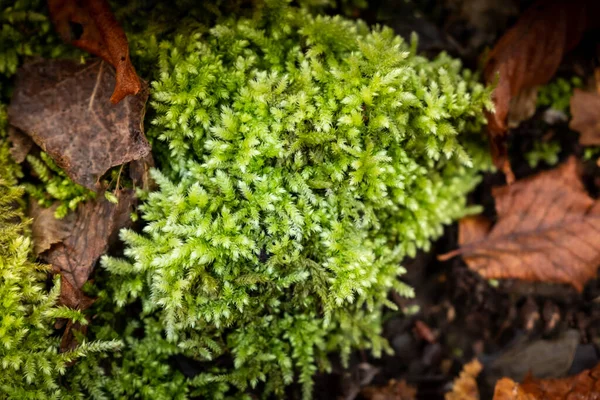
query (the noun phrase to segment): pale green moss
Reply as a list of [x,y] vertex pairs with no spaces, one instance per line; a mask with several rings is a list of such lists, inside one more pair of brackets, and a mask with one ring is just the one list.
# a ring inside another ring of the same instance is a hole
[[305,397],[310,397],[314,372],[328,367],[327,354],[338,351],[345,360],[353,348],[370,348],[375,355],[390,349],[381,338],[381,314],[390,288],[409,296],[412,290],[399,281],[401,260],[421,248],[427,250],[446,224],[468,213],[465,196],[478,182],[477,171],[490,165],[486,158],[475,165],[460,141],[471,143],[483,120],[482,109],[489,105],[489,93],[456,61],[443,54],[431,61],[417,55],[414,48],[387,29],[375,29],[337,17],[313,17],[282,2],[269,2],[251,19],[233,19],[216,26],[206,35],[189,33],[160,44],[157,77],[152,86],[153,127],[148,132],[160,157],[162,172],[153,172],[160,189],[150,194],[140,213],[146,224],[143,234],[123,231],[128,260],[104,259],[104,265],[113,275],[114,298],[120,306],[141,299],[145,312],[156,313],[170,341],[178,343],[183,353],[202,362],[230,353],[236,368],[210,367],[190,384],[204,388],[217,383],[241,391],[260,386],[260,393],[283,396],[285,386],[295,381],[303,384]]

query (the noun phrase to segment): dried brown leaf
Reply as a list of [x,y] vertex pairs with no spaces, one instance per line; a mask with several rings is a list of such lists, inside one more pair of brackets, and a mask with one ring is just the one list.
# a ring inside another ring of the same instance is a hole
[[[89,308],[94,302],[95,300],[85,295],[81,289],[73,286],[68,279],[61,275],[61,284],[60,303],[70,308],[83,311]],[[56,322],[55,327],[56,329],[65,328],[61,338],[60,347],[61,352],[71,351],[77,348],[79,344],[75,333],[78,332],[85,336],[87,332],[87,325],[82,324],[79,322],[74,322],[71,320],[65,320],[63,319]]]
[[18,72],[14,91],[8,111],[9,122],[30,136],[67,174],[72,180],[92,190],[98,190],[98,181],[105,172],[112,167],[149,156],[150,147],[143,133],[143,123],[144,109],[148,94],[146,89],[135,96],[130,96],[117,105],[111,105],[107,100],[114,81],[114,71],[105,63],[99,60],[81,64],[66,60],[43,60],[24,65]]
[[571,129],[580,133],[579,141],[583,146],[594,145],[600,145],[600,94],[593,92],[586,92],[576,88],[570,102],[570,110],[572,115],[572,119],[569,125]]
[[[116,70],[116,83],[110,101],[115,105],[128,95],[138,94],[142,89],[142,85],[130,60],[128,42],[124,32],[116,20],[106,0],[48,0],[49,10],[57,31],[64,40],[84,50],[100,57],[113,66]],[[77,32],[74,27],[78,28],[82,32]]]
[[[488,279],[512,278],[526,280],[570,284],[580,292],[588,280],[596,276],[596,271],[600,261],[600,203],[592,199],[586,192],[577,172],[577,161],[572,158],[565,163],[554,169],[500,188],[495,188],[492,193],[495,199],[498,218],[496,224],[487,232],[481,218],[478,222],[468,221],[460,225],[462,241],[460,249],[439,257],[443,260],[461,254],[470,268]],[[476,225],[466,230],[466,224]]]
[[366,387],[361,391],[361,395],[368,400],[412,400],[416,399],[417,389],[410,385],[404,380],[397,381],[393,379],[389,381],[387,386],[370,386]]
[[70,280],[63,275],[61,275],[61,286],[60,303],[70,308],[78,310],[84,310],[89,308],[93,304],[94,300],[84,294],[80,288],[73,285]]
[[30,203],[29,211],[29,215],[33,220],[31,228],[35,254],[38,255],[50,249],[52,245],[59,243],[71,235],[71,227],[74,221],[75,216],[72,212],[62,219],[56,219],[54,215],[59,204],[57,203],[48,208],[44,208],[38,205],[36,201]]
[[464,365],[459,377],[454,380],[452,388],[452,391],[445,394],[445,400],[478,400],[480,397],[477,382],[477,376],[481,373],[483,366],[477,359],[473,359],[472,361]]
[[494,393],[494,400],[568,400],[572,399],[591,400],[600,400],[600,363],[592,369],[584,371],[577,375],[570,377],[558,379],[554,379],[538,380],[528,376],[522,384],[517,383],[509,378],[503,378],[497,382]]
[[574,0],[570,1],[554,0],[539,0],[526,10],[514,26],[506,32],[491,51],[484,72],[487,83],[498,82],[492,96],[496,111],[487,114],[490,141],[495,165],[506,173],[508,181],[515,180],[509,164],[506,146],[507,120],[513,99],[526,90],[530,90],[549,81],[555,73],[565,53],[572,49],[580,40],[587,24],[587,11],[589,0]]
[[109,245],[116,237],[118,231],[129,223],[129,216],[132,211],[135,198],[133,190],[117,191],[118,204],[113,204],[100,195],[97,200],[82,203],[76,211],[76,215],[70,228],[70,235],[60,243],[54,245],[40,256],[47,262],[52,264],[53,268],[69,281],[72,286],[80,289],[87,281],[99,257],[105,253]]
[[[54,219],[54,210],[51,208],[33,212],[34,241],[37,235],[47,235],[53,238],[50,247],[44,246],[44,250],[39,257],[52,265],[53,271],[61,276],[61,284],[60,303],[72,309],[85,310],[93,304],[94,300],[85,295],[81,288],[87,282],[99,257],[105,253],[111,243],[115,241],[118,231],[131,223],[130,218],[136,199],[132,190],[117,191],[118,204],[113,204],[101,196],[96,200],[80,204],[76,211],[60,221]],[[85,335],[88,326],[61,319],[55,325],[56,329],[66,326],[61,341],[61,351],[67,351],[76,348],[78,344],[75,332]],[[50,239],[41,238],[45,245]],[[59,236],[63,239],[56,241]]]

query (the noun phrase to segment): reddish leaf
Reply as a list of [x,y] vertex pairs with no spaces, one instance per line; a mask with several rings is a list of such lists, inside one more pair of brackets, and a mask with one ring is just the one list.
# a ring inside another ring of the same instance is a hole
[[576,88],[570,102],[570,107],[572,118],[569,127],[573,130],[580,132],[580,137],[579,141],[583,146],[594,145],[600,145],[600,94],[593,92],[586,92]]
[[99,60],[83,64],[65,60],[43,60],[24,65],[18,73],[14,91],[8,111],[9,122],[31,137],[74,181],[93,190],[99,190],[97,185],[100,178],[111,167],[147,157],[151,151],[143,132],[144,109],[148,94],[146,90],[135,96],[130,96],[117,105],[111,105],[107,100],[114,81],[114,72],[103,62]]
[[554,169],[517,182],[511,185],[494,189],[492,193],[495,199],[498,221],[488,232],[488,223],[480,217],[476,219],[470,218],[462,221],[460,226],[461,248],[439,258],[443,260],[461,254],[468,266],[486,278],[509,278],[570,284],[580,292],[588,280],[596,276],[596,271],[600,261],[600,202],[594,200],[587,194],[577,173],[577,162],[573,159]]
[[[128,42],[125,34],[112,13],[106,0],[49,0],[48,4],[52,19],[59,34],[65,41],[102,58],[116,69],[116,84],[110,100],[115,105],[128,95],[136,95],[142,88],[141,83],[130,60]],[[82,32],[75,32],[73,27],[77,27]]]
[[495,113],[487,113],[492,154],[495,165],[506,173],[508,182],[514,180],[508,159],[506,145],[507,120],[513,99],[525,90],[530,90],[549,81],[555,73],[565,53],[572,49],[579,42],[587,24],[587,10],[589,1],[583,0],[562,1],[558,0],[538,0],[528,9],[523,14],[514,27],[508,30],[491,51],[484,71],[487,82],[498,82],[493,94]]
[[575,376],[559,379],[536,380],[530,374],[521,385],[508,378],[503,378],[497,382],[494,393],[494,400],[536,400],[540,399],[551,400],[565,400],[569,399],[596,400],[600,399],[600,363],[592,369],[584,371]]

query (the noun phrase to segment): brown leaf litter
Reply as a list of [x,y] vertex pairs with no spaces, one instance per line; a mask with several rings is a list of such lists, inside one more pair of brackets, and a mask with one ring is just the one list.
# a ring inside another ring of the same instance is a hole
[[556,379],[534,379],[530,374],[525,378],[524,382],[520,384],[508,378],[503,378],[496,383],[493,400],[574,400],[578,399],[585,400],[596,400],[600,399],[600,363],[596,367],[584,371],[577,375],[571,377]]
[[105,62],[98,60],[82,64],[67,60],[42,60],[24,65],[18,72],[14,91],[8,111],[9,123],[24,132],[62,168],[73,181],[92,190],[99,191],[99,179],[112,167],[144,158],[150,154],[150,147],[143,133],[143,118],[148,94],[145,90],[135,96],[130,96],[117,105],[111,105],[108,101],[110,90],[115,80],[114,72]]
[[142,89],[142,85],[130,60],[128,41],[124,32],[116,20],[106,0],[49,0],[48,4],[51,17],[57,31],[64,41],[68,42],[90,53],[100,57],[113,66],[116,70],[116,82],[110,101],[114,104],[118,103],[128,95],[137,95]]
[[460,248],[438,258],[445,260],[460,254],[469,267],[487,279],[515,279],[568,284],[581,292],[586,282],[595,277],[600,260],[600,203],[588,195],[577,172],[577,161],[572,158],[559,167],[516,182],[514,184],[493,189],[492,194],[496,202],[497,220],[494,225],[483,217],[468,217],[460,221],[459,244]]
[[509,183],[515,180],[507,155],[506,140],[509,114],[521,113],[517,120],[529,117],[523,108],[523,101],[519,101],[519,97],[535,98],[536,87],[548,82],[555,74],[564,55],[578,44],[587,26],[589,0],[574,0],[570,1],[554,0],[538,0],[524,12],[515,25],[502,36],[490,53],[484,72],[487,83],[497,83],[492,96],[496,111],[487,113],[489,135],[494,163],[498,168],[504,171]]

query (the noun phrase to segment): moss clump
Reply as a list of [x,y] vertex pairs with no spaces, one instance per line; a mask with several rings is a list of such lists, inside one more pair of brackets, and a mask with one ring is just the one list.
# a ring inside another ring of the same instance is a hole
[[[48,267],[32,262],[32,244],[26,233],[27,223],[21,211],[23,189],[14,186],[14,179],[4,174],[0,179],[0,378],[0,393],[2,398],[17,399],[60,399],[76,397],[79,393],[74,393],[61,385],[60,378],[66,371],[69,364],[89,353],[113,350],[118,346],[118,342],[103,342],[85,343],[74,350],[60,353],[59,348],[60,337],[54,333],[53,324],[59,318],[67,318],[84,324],[88,322],[80,312],[57,305],[60,289],[57,279],[50,293],[45,290]],[[15,168],[5,165],[11,161],[3,158],[0,162],[0,171],[14,171]]]
[[548,165],[552,166],[557,164],[559,160],[559,154],[561,151],[561,147],[559,142],[555,141],[537,141],[533,143],[533,149],[525,154],[525,157],[528,163],[531,168],[536,168],[541,161]]
[[157,79],[153,84],[152,105],[154,118],[149,133],[162,163],[154,175],[160,189],[149,195],[141,214],[146,223],[143,234],[123,231],[127,260],[104,258],[116,302],[121,306],[140,300],[145,314],[155,315],[169,342],[177,344],[181,353],[200,362],[232,357],[231,368],[221,362],[207,363],[191,387],[213,387],[215,398],[233,389],[242,392],[255,386],[263,394],[283,395],[287,384],[300,382],[309,398],[315,371],[328,368],[327,353],[340,352],[345,360],[353,348],[370,348],[375,355],[389,348],[380,337],[382,311],[390,288],[411,296],[411,289],[399,281],[401,259],[429,246],[431,239],[441,235],[443,225],[468,213],[464,197],[478,181],[477,172],[486,162],[473,163],[463,144],[471,149],[469,133],[479,130],[489,93],[456,61],[443,54],[431,61],[415,54],[416,44],[408,45],[387,28],[373,28],[337,17],[313,17],[282,2],[267,2],[249,18],[232,19],[218,25],[204,35],[191,33],[160,44]]
[[[432,61],[416,55],[416,42],[408,44],[387,28],[373,28],[338,17],[313,16],[280,0],[258,2],[231,19],[219,11],[219,1],[206,22],[172,25],[178,19],[141,18],[127,22],[135,66],[153,81],[149,114],[153,124],[148,133],[159,169],[153,172],[160,188],[148,196],[140,211],[145,224],[143,233],[123,231],[126,259],[104,258],[104,272],[97,279],[99,290],[91,336],[101,342],[122,339],[126,346],[121,354],[96,354],[79,361],[71,370],[62,388],[54,376],[47,378],[61,391],[82,398],[249,398],[248,392],[284,397],[287,385],[301,383],[305,398],[310,397],[314,372],[329,369],[328,355],[338,352],[345,362],[354,348],[370,349],[375,356],[391,349],[381,337],[382,315],[391,288],[410,296],[413,291],[398,279],[404,271],[399,263],[440,235],[444,225],[470,212],[464,197],[478,182],[477,172],[489,166],[485,146],[480,146],[478,133],[490,95],[460,63],[443,54]],[[184,376],[176,362],[193,363],[195,376]],[[167,6],[177,12],[196,3],[178,0]],[[45,189],[34,196],[42,200],[61,198]],[[117,10],[117,15],[134,15],[139,4]],[[78,198],[57,185],[63,201]],[[53,172],[46,162],[39,171]],[[55,169],[51,177],[64,179]],[[207,29],[212,20],[221,22]]]
[[29,183],[25,185],[26,190],[30,196],[38,202],[43,207],[50,207],[57,201],[59,204],[55,212],[55,217],[59,219],[63,218],[71,211],[75,210],[79,204],[92,199],[96,197],[94,192],[73,182],[60,167],[58,167],[50,157],[42,151],[38,157],[31,155],[27,155],[27,161],[39,182],[35,184]]
[[548,107],[558,111],[565,112],[565,113],[569,112],[570,102],[574,89],[582,87],[583,85],[582,79],[576,76],[569,79],[559,78],[543,86],[539,90],[537,103],[538,107]]

